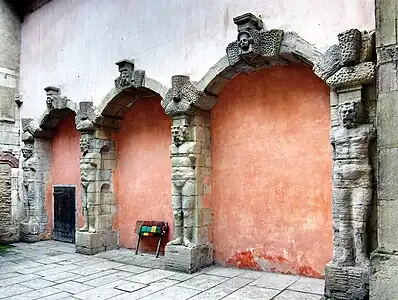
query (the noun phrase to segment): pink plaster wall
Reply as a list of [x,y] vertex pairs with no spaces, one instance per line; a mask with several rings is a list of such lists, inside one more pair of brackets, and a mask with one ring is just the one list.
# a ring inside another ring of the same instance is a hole
[[315,277],[322,277],[325,265],[332,257],[331,174],[331,147],[329,143],[330,114],[329,109],[329,91],[327,86],[315,76],[309,67],[298,65],[291,65],[282,67],[275,67],[248,74],[241,74],[230,81],[221,92],[218,103],[211,112],[212,154],[212,206],[214,211],[213,234],[216,261],[238,267],[297,274]]
[[81,227],[85,224],[83,218],[81,211],[81,200],[80,169],[80,133],[75,128],[75,114],[71,113],[62,119],[58,125],[55,134],[52,139],[51,146],[51,166],[50,179],[46,184],[46,196],[45,205],[48,217],[47,231],[52,232],[53,228],[53,185],[63,184],[75,185],[77,190],[77,196],[76,200],[77,204],[78,226]]
[[[115,189],[118,212],[115,219],[114,228],[120,230],[120,243],[122,247],[135,248],[137,236],[134,231],[136,220],[161,221],[168,221],[170,228],[169,240],[171,236],[172,226],[171,189],[171,163],[169,157],[169,147],[171,143],[171,121],[161,106],[159,97],[154,97],[137,101],[126,114],[121,123],[120,130],[114,135],[118,157],[117,168],[114,174]],[[143,240],[140,246],[140,251],[156,251],[155,238],[148,238]]]

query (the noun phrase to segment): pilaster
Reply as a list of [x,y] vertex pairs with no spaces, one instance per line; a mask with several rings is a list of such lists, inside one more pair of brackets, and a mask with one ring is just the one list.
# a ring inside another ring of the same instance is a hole
[[374,96],[375,75],[374,52],[374,33],[351,29],[338,34],[339,44],[331,47],[314,67],[314,72],[331,87],[331,142],[333,149],[333,182],[332,203],[333,225],[333,260],[327,264],[325,271],[325,299],[369,299],[369,285],[370,267],[369,262],[370,252],[374,246],[373,235],[369,230],[374,221],[371,217],[374,204],[375,168],[376,170],[374,144],[376,133],[374,125],[376,104]]
[[398,120],[398,75],[397,71],[398,59],[398,39],[397,35],[398,9],[397,1],[387,0],[376,0],[376,42],[377,64],[377,99],[378,103],[377,116],[377,129],[379,134],[377,139],[378,163],[378,183],[377,204],[378,220],[377,224],[378,248],[372,253],[371,262],[370,299],[384,300],[397,298],[398,293],[398,233],[396,229],[398,225],[397,211],[398,205],[398,191],[397,187],[398,173],[398,134],[397,130]]
[[81,102],[79,111],[76,116],[76,124],[77,128],[81,133],[80,146],[82,155],[80,161],[81,178],[82,188],[82,211],[85,225],[76,232],[76,252],[90,255],[107,250],[118,248],[119,244],[119,232],[112,230],[113,219],[116,213],[116,209],[112,177],[112,173],[115,166],[115,147],[114,143],[111,139],[111,133],[103,127],[97,125],[98,120],[101,118],[91,102]]
[[178,75],[172,77],[172,87],[162,101],[162,105],[166,112],[172,119],[172,143],[170,147],[170,155],[172,166],[171,182],[172,186],[172,202],[174,218],[173,228],[174,232],[173,240],[166,245],[165,254],[165,268],[191,273],[213,263],[213,248],[209,236],[209,226],[212,221],[212,213],[209,203],[209,198],[211,191],[211,181],[210,122],[208,110],[215,104],[216,99],[199,91],[187,76]]

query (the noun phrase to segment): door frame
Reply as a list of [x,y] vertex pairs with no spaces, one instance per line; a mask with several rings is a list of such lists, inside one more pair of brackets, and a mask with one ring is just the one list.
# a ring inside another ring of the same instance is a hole
[[[73,184],[56,184],[52,185],[52,212],[53,216],[52,221],[52,227],[54,231],[55,220],[54,205],[55,201],[54,196],[55,187],[74,187],[75,189],[75,235],[78,230],[78,209],[77,204],[78,200],[77,189],[77,185]],[[73,245],[75,243],[74,241]]]

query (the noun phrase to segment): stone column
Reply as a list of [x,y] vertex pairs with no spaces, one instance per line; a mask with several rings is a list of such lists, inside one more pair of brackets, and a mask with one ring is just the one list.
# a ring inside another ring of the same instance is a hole
[[22,150],[23,158],[22,165],[23,177],[22,190],[23,200],[25,211],[25,217],[20,226],[21,231],[20,236],[21,240],[27,242],[34,242],[52,237],[46,235],[47,216],[44,205],[45,195],[45,182],[48,180],[49,174],[50,149],[51,145],[49,141],[45,139],[34,136],[40,135],[41,131],[34,123],[32,119],[22,119],[22,128],[23,130],[22,139],[24,146]]
[[378,187],[377,200],[378,220],[377,224],[378,242],[378,249],[371,254],[371,270],[370,299],[381,300],[396,299],[398,294],[398,218],[397,214],[398,208],[398,130],[398,103],[398,70],[397,66],[398,58],[398,2],[391,0],[376,0],[376,30],[377,72],[377,98],[378,102],[377,117],[377,124],[378,136],[377,140],[378,162]]
[[180,75],[172,77],[172,87],[162,101],[162,105],[166,112],[172,119],[172,143],[170,147],[170,154],[172,166],[171,182],[172,186],[172,203],[174,218],[173,228],[174,232],[173,240],[166,245],[165,254],[165,268],[191,273],[213,263],[213,247],[209,241],[208,228],[212,220],[212,213],[209,203],[209,196],[211,192],[210,181],[211,160],[210,155],[210,126],[208,110],[214,106],[216,99],[198,91],[194,85],[190,82],[189,77]]
[[117,248],[119,244],[119,232],[112,230],[113,219],[116,212],[115,200],[113,191],[112,174],[115,164],[115,149],[114,144],[111,139],[111,133],[96,124],[101,118],[91,102],[81,102],[79,111],[76,116],[76,125],[81,134],[80,146],[82,155],[80,161],[82,192],[82,213],[84,217],[84,225],[76,234],[76,252],[90,255],[104,251]]
[[350,29],[338,35],[339,44],[331,47],[314,68],[316,74],[325,81],[331,88],[331,142],[333,149],[333,188],[332,197],[333,229],[333,260],[327,264],[325,271],[325,299],[369,299],[369,276],[370,272],[369,259],[372,246],[372,237],[369,233],[369,229],[372,223],[370,216],[372,209],[374,185],[374,141],[376,137],[376,131],[374,125],[376,103],[374,97],[374,89],[375,69],[373,53],[374,49],[374,34],[370,32],[361,32],[356,29]]

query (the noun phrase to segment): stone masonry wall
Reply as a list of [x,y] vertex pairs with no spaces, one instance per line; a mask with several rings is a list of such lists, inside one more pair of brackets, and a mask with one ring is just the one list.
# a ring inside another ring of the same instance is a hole
[[377,99],[378,103],[377,112],[377,133],[378,171],[377,212],[378,220],[377,224],[378,248],[372,253],[371,260],[370,300],[379,300],[396,299],[398,294],[398,235],[396,229],[398,225],[397,211],[398,207],[398,191],[397,187],[398,173],[398,133],[397,129],[398,123],[398,18],[398,2],[391,0],[376,0],[376,41],[377,63]]

